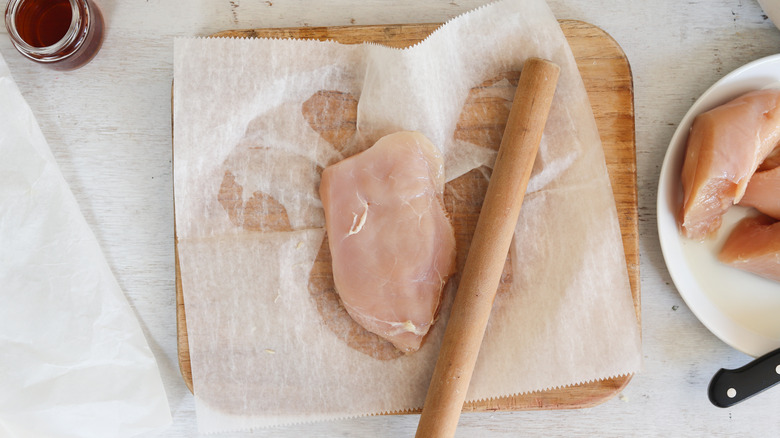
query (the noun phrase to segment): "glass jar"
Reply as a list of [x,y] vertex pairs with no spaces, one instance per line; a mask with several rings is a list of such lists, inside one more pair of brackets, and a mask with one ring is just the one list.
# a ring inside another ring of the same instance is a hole
[[93,58],[102,45],[104,25],[102,14],[95,4],[87,0],[9,0],[5,14],[5,24],[13,44],[20,53],[32,60],[58,70],[71,70],[81,67]]

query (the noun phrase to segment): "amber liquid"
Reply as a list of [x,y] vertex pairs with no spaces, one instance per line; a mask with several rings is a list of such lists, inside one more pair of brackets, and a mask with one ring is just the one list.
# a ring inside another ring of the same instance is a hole
[[72,9],[69,0],[39,0],[23,2],[16,15],[16,26],[20,37],[32,47],[48,47],[60,41],[66,34],[70,26],[72,18]]

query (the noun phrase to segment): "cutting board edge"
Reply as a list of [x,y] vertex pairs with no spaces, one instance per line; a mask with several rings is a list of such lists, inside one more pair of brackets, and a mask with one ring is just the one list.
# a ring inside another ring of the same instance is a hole
[[[622,232],[627,256],[627,267],[638,324],[641,334],[641,296],[639,276],[638,227],[638,194],[636,168],[635,127],[633,80],[630,64],[623,50],[614,38],[601,28],[581,20],[569,19],[559,19],[559,23],[564,31],[567,26],[573,29],[580,28],[598,32],[603,37],[607,38],[620,53],[620,57],[627,69],[627,91],[630,95],[630,104],[627,112],[623,112],[622,116],[630,116],[631,126],[630,133],[631,171],[633,183],[630,185],[632,194],[633,210],[628,216],[629,220],[628,228],[633,230],[632,248],[633,260],[628,260],[629,249],[626,245],[626,233]],[[566,386],[552,391],[572,390],[576,391],[589,385],[606,382],[614,382],[608,389],[595,396],[570,397],[566,402],[542,404],[521,407],[505,405],[500,402],[517,396],[508,396],[490,400],[467,402],[464,406],[464,411],[479,412],[525,410],[578,409],[597,406],[613,398],[629,384],[635,374],[631,373],[593,382]],[[175,268],[176,282],[177,353],[180,371],[185,384],[190,391],[194,393],[187,333],[186,316],[181,280],[178,251],[178,236],[176,232],[174,211]],[[306,31],[311,32],[324,31],[328,36],[334,31],[347,31],[359,29],[408,28],[419,26],[429,27],[429,33],[435,31],[443,23],[422,23],[418,24],[386,25],[375,25],[261,29],[228,30],[209,35],[214,38],[235,37],[235,33],[248,32],[285,32]],[[549,393],[548,390],[522,394],[523,397]],[[306,39],[317,39],[326,40],[331,38],[315,37]],[[403,413],[420,413],[419,409]],[[625,228],[625,224],[621,224],[621,231]]]

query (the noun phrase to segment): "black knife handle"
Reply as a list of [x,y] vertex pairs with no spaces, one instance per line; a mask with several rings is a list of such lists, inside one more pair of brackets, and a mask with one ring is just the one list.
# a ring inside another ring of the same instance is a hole
[[775,385],[780,382],[780,348],[760,357],[740,368],[734,370],[720,369],[713,377],[709,385],[708,392],[709,399],[714,405],[722,408],[729,407]]

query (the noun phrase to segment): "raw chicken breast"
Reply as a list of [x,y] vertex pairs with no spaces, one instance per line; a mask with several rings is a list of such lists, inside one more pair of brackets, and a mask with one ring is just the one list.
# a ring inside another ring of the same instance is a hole
[[690,238],[702,239],[720,227],[722,214],[732,205],[741,200],[749,180],[759,165],[780,141],[780,90],[760,90],[747,93],[725,104],[697,116],[692,125],[688,139],[686,153],[681,176],[684,198],[679,218],[683,234]]
[[735,226],[721,250],[718,257],[722,262],[735,267],[780,282],[780,223],[766,216],[744,218]]
[[775,148],[765,159],[759,166],[757,171],[764,171],[773,169],[780,166],[780,143]]
[[[780,219],[780,163],[774,164],[775,167],[767,170],[760,170],[767,165],[768,158],[753,175],[739,204],[744,206],[753,207],[763,213],[776,219]],[[780,151],[779,147],[776,151]]]
[[454,232],[441,201],[445,181],[443,160],[437,148],[422,134],[413,132],[398,132],[381,138],[368,150],[328,167],[323,171],[320,192],[325,212],[326,227],[332,259],[334,280],[337,291],[349,315],[366,329],[388,340],[398,349],[407,353],[416,351],[433,323],[440,303],[444,284],[454,271],[456,250]]

